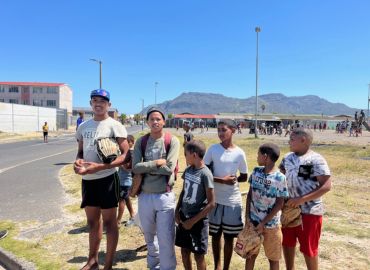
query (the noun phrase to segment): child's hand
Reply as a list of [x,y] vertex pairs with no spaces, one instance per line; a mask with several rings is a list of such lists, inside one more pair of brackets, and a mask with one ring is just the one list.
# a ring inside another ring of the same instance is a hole
[[100,164],[93,162],[83,162],[82,167],[79,173],[81,175],[92,174],[97,172],[101,170],[102,169],[99,169]]
[[77,159],[74,163],[74,171],[76,174],[80,174],[80,172],[82,172],[84,168],[83,166],[84,160],[82,159]]
[[189,230],[193,227],[194,223],[193,223],[192,219],[189,219],[183,222],[182,220],[181,223],[183,228],[187,230]]
[[304,203],[300,197],[296,198],[289,199],[286,203],[287,205],[291,207],[297,207],[303,204]]
[[156,161],[156,165],[157,167],[161,167],[165,165],[166,165],[167,162],[166,159],[159,159],[157,160]]
[[237,179],[235,175],[227,175],[229,176],[225,176],[224,179],[224,183],[228,185],[234,185],[237,181]]
[[262,234],[263,233],[264,225],[261,223],[260,222],[256,228],[256,230],[258,234]]

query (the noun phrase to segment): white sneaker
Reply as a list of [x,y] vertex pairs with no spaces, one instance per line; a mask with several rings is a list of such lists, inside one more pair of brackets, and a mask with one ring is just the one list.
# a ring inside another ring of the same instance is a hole
[[134,225],[135,225],[135,220],[132,218],[131,218],[126,222],[125,226],[128,227]]

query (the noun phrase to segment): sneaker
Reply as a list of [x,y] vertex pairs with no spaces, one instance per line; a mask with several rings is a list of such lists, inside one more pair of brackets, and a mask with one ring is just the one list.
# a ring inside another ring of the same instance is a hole
[[0,239],[4,238],[8,235],[8,231],[7,230],[3,230],[1,231],[0,232]]
[[131,218],[126,222],[125,226],[128,227],[134,225],[135,225],[135,220],[132,218]]

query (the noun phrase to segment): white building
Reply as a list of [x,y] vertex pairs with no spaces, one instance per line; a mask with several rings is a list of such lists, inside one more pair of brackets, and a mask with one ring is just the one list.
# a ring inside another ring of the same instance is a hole
[[66,109],[68,114],[71,115],[72,113],[72,90],[67,84],[63,83],[50,83],[28,82],[0,82],[0,102],[46,107],[61,109]]

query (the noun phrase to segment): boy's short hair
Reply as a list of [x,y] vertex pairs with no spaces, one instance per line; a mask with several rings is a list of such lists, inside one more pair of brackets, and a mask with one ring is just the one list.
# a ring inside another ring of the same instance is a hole
[[309,144],[311,144],[313,140],[313,134],[311,130],[303,128],[304,127],[298,127],[300,128],[295,128],[291,133],[291,135],[299,136],[300,137],[304,137],[308,139]]
[[206,151],[206,147],[203,141],[197,140],[192,140],[188,142],[187,142],[185,146],[185,151],[187,151],[191,153],[195,153],[197,154],[199,158],[203,159],[204,156]]
[[221,125],[225,125],[232,129],[236,129],[237,127],[237,126],[234,120],[230,119],[222,119],[218,122],[218,126]]
[[128,135],[127,137],[127,141],[133,143],[134,143],[135,139],[133,135]]
[[276,162],[279,158],[280,154],[280,150],[278,146],[276,144],[272,143],[264,143],[266,144],[262,144],[259,148],[259,152],[262,154],[266,154],[271,160],[271,161]]

